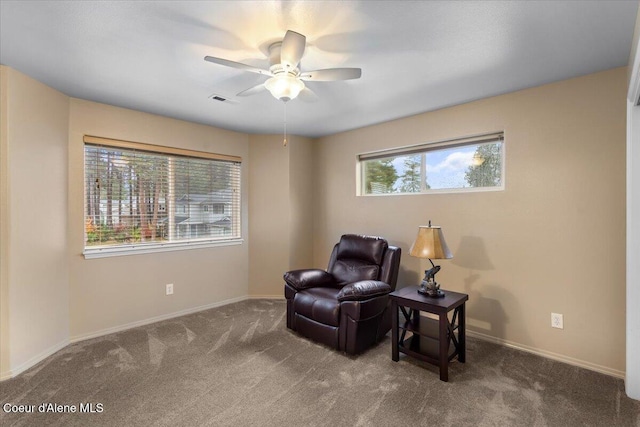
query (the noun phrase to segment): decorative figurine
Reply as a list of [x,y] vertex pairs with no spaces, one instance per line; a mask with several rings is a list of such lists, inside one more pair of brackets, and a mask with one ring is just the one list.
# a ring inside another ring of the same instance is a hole
[[436,273],[440,271],[441,267],[439,266],[434,266],[430,269],[425,271],[425,277],[423,280],[428,282],[431,281],[435,282],[435,277]]
[[425,276],[421,283],[420,289],[417,291],[420,293],[426,295],[430,297],[443,297],[444,293],[439,290],[440,286],[435,280],[435,274],[440,270],[440,266],[435,266],[430,269],[425,271]]
[[432,297],[436,297],[439,295],[439,291],[440,285],[435,282],[436,281],[430,280],[429,280],[425,286],[425,290],[427,295]]

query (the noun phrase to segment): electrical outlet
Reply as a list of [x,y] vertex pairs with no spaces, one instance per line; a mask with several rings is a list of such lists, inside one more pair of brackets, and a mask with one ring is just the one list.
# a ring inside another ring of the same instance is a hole
[[555,313],[551,313],[551,325],[554,329],[555,328],[563,329],[563,315],[561,314]]
[[166,287],[166,295],[172,295],[174,292],[173,284],[167,284]]

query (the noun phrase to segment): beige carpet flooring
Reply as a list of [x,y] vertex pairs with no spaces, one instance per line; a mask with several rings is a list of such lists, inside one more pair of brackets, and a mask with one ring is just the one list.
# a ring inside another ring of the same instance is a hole
[[[622,380],[475,339],[468,339],[467,364],[452,362],[448,383],[439,381],[436,367],[402,357],[398,363],[391,361],[390,338],[360,356],[351,357],[311,342],[285,329],[285,302],[277,300],[250,300],[74,344],[62,350],[16,378],[0,383],[0,404],[35,405],[35,414],[6,413],[0,408],[0,426],[397,426],[408,425],[433,426],[640,426],[640,402],[626,398]],[[38,413],[38,406],[43,403],[77,406],[89,403],[102,405],[102,413]]]

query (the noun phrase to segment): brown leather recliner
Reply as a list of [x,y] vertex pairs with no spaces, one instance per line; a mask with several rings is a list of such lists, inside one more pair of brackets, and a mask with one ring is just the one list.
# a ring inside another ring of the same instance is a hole
[[348,234],[342,236],[339,243],[334,246],[327,270],[315,269],[296,270],[285,273],[285,295],[287,302],[287,327],[313,340],[353,355],[361,352],[382,339],[391,327],[390,303],[388,294],[395,289],[399,268],[401,253],[401,248],[388,245],[385,239],[378,237]]

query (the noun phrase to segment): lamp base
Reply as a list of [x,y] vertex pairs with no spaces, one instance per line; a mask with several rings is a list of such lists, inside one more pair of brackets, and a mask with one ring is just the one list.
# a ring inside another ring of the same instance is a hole
[[420,287],[417,291],[419,293],[426,296],[434,298],[441,298],[445,296],[444,292],[440,290],[438,290],[434,293]]

